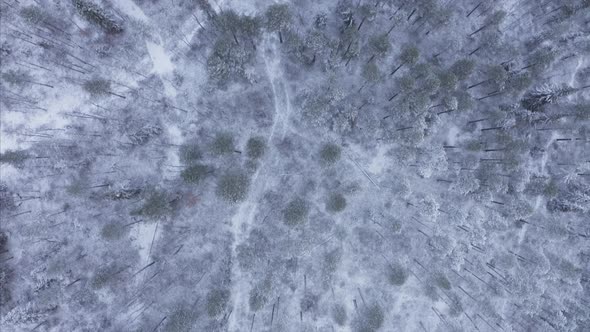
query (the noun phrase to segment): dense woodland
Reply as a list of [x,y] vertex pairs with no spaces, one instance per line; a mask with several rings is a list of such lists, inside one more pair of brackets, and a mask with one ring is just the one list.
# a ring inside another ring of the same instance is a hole
[[0,331],[350,331],[355,332],[388,331],[590,331],[590,0],[298,0],[273,2],[261,0],[5,0],[0,3],[0,171]]

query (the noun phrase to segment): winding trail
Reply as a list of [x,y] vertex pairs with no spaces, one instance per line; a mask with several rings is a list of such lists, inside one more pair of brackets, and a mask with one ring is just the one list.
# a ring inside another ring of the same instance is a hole
[[[274,109],[273,122],[266,138],[268,149],[257,170],[253,175],[251,181],[251,186],[248,200],[241,204],[231,221],[231,230],[234,238],[232,244],[232,292],[233,304],[232,312],[228,321],[228,331],[240,331],[240,328],[249,324],[249,314],[248,291],[250,289],[249,278],[243,276],[237,261],[237,246],[245,242],[255,221],[259,200],[266,190],[269,180],[269,171],[276,167],[278,163],[274,150],[270,148],[278,131],[283,139],[288,130],[288,119],[292,108],[289,99],[289,95],[281,67],[280,58],[280,52],[277,46],[278,41],[268,36],[263,39],[261,50],[267,76],[273,93]],[[261,173],[266,176],[260,177]]]

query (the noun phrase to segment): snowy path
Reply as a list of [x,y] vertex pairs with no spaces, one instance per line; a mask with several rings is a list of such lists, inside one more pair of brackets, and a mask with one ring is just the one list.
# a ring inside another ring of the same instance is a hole
[[[240,320],[243,315],[248,315],[249,309],[248,297],[249,283],[249,278],[243,277],[237,263],[237,254],[236,249],[238,245],[246,241],[254,221],[259,200],[266,190],[268,182],[268,176],[259,177],[260,173],[268,174],[267,169],[276,167],[277,161],[271,148],[267,153],[252,178],[249,199],[241,204],[232,219],[232,231],[234,238],[232,246],[232,286],[233,308],[228,324],[228,331],[240,331],[240,327],[245,325]],[[262,54],[267,75],[272,88],[275,113],[274,111],[273,123],[267,136],[267,145],[270,145],[280,127],[280,136],[284,137],[288,129],[288,120],[291,108],[287,88],[280,65],[280,56],[276,40],[269,38],[264,38],[261,49],[265,51]]]

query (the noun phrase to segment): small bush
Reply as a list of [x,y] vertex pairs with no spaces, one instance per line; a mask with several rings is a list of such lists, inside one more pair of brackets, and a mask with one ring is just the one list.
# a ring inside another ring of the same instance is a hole
[[266,294],[268,291],[269,286],[270,286],[268,282],[263,282],[262,284],[258,285],[251,290],[249,296],[249,302],[250,310],[257,311],[261,309],[267,302],[268,298]]
[[214,317],[220,314],[224,310],[226,305],[230,298],[230,294],[229,290],[223,289],[213,289],[207,294],[206,301],[206,306],[207,312],[210,317]]
[[451,285],[450,281],[446,278],[446,276],[442,274],[437,274],[434,279],[436,284],[441,288],[446,290],[450,290],[452,286]]
[[344,326],[348,320],[346,310],[344,306],[339,304],[336,304],[332,309],[332,317],[336,323],[340,326]]
[[180,175],[183,180],[188,183],[193,184],[198,184],[202,182],[206,178],[210,171],[208,167],[204,165],[198,164],[189,167],[182,171]]
[[228,133],[219,133],[215,138],[212,145],[212,150],[214,154],[218,155],[222,155],[231,153],[235,151],[234,144],[234,139],[232,135]]
[[265,140],[261,137],[253,137],[248,140],[247,145],[247,156],[253,159],[257,159],[263,156],[266,150],[266,145]]
[[359,314],[352,324],[353,331],[358,332],[371,332],[379,330],[383,324],[384,320],[384,314],[382,308],[377,304],[371,304],[364,307],[360,310]]
[[300,302],[300,307],[301,311],[306,312],[308,312],[317,310],[318,300],[319,302],[319,296],[316,295],[311,293],[307,292],[303,297]]
[[389,267],[388,275],[388,278],[389,282],[393,285],[400,286],[404,284],[407,279],[408,276],[405,270],[402,266],[398,264],[395,264]]
[[247,198],[249,188],[250,184],[250,179],[246,174],[239,172],[228,172],[220,177],[217,186],[216,192],[219,197],[231,203],[235,203],[243,201]]
[[295,198],[289,203],[283,211],[284,221],[286,225],[291,226],[295,226],[303,223],[305,220],[309,212],[309,206],[307,202],[301,198]]
[[202,157],[202,153],[199,147],[195,144],[185,144],[187,145],[182,145],[179,150],[179,158],[181,162],[188,164],[190,164],[201,159]]
[[322,147],[320,151],[320,155],[321,163],[325,165],[331,165],[335,163],[340,159],[341,155],[341,149],[338,145],[331,143],[327,143]]
[[91,94],[92,96],[96,96],[107,95],[109,94],[111,88],[110,81],[104,79],[96,78],[97,79],[92,79],[84,82],[82,86],[84,90]]
[[182,308],[176,310],[166,319],[166,323],[164,326],[164,332],[181,332],[190,331],[195,321],[197,320],[198,316],[197,312],[194,310]]
[[25,161],[30,157],[26,151],[21,150],[11,151],[13,150],[8,150],[4,152],[6,153],[0,153],[0,163],[7,163],[12,165],[15,167],[22,167]]
[[346,207],[347,203],[345,198],[342,194],[338,193],[334,193],[329,196],[329,197],[326,203],[326,209],[331,212],[339,212],[343,211]]
[[101,237],[107,240],[117,240],[123,237],[125,233],[125,228],[120,225],[116,223],[109,223],[105,225],[104,225],[101,230]]
[[74,5],[80,15],[90,22],[97,25],[101,27],[105,32],[114,34],[123,32],[123,28],[102,9],[95,4],[91,2],[82,0],[73,0]]
[[172,212],[172,206],[169,197],[165,193],[159,192],[153,192],[145,201],[141,208],[131,213],[136,215],[140,215],[153,218],[161,217],[168,214]]

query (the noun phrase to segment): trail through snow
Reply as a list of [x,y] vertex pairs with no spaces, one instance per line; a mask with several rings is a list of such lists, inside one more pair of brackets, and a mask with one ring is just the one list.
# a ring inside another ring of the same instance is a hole
[[[274,150],[270,149],[252,178],[249,199],[240,205],[231,222],[234,239],[232,245],[232,287],[233,309],[228,322],[228,331],[240,331],[240,326],[245,326],[239,321],[243,315],[247,315],[249,306],[247,289],[249,289],[248,278],[243,277],[237,263],[237,246],[246,240],[254,221],[260,197],[264,194],[268,181],[268,176],[259,177],[260,173],[264,173],[277,165],[277,159],[272,155]],[[282,139],[288,130],[288,120],[291,109],[287,88],[280,63],[280,54],[277,45],[278,40],[268,37],[263,40],[261,49],[267,76],[271,85],[275,109],[273,123],[267,136],[267,145],[271,145],[273,139],[279,128]]]

